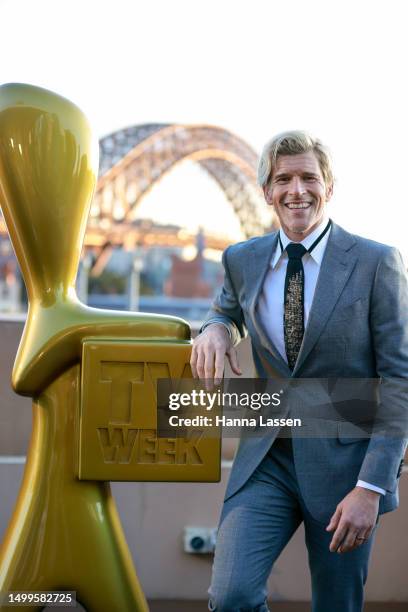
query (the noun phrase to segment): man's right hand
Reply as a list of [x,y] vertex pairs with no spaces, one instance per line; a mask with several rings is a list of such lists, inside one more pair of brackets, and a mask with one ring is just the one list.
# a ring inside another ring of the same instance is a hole
[[190,363],[194,378],[207,379],[214,379],[214,384],[220,384],[224,371],[224,362],[225,356],[227,356],[232,370],[237,375],[243,374],[238,363],[237,353],[232,344],[227,328],[223,325],[219,323],[212,323],[200,334],[196,337],[193,343],[192,353]]

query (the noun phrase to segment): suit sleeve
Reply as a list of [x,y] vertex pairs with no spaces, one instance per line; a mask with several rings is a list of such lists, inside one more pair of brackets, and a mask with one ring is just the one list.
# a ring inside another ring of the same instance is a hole
[[[370,323],[376,363],[377,374],[381,379],[379,390],[379,402],[382,426],[376,429],[370,440],[358,478],[391,492],[395,491],[401,470],[401,463],[407,446],[406,427],[408,405],[407,401],[408,373],[408,288],[406,274],[401,256],[396,249],[389,249],[378,265],[372,296]],[[403,427],[395,425],[403,423]]]
[[213,305],[209,311],[201,328],[200,333],[207,327],[213,323],[223,323],[227,328],[234,346],[240,342],[247,334],[243,314],[231,277],[228,260],[231,255],[230,251],[231,247],[228,247],[223,254],[222,261],[224,269],[224,281],[222,289],[214,301]]

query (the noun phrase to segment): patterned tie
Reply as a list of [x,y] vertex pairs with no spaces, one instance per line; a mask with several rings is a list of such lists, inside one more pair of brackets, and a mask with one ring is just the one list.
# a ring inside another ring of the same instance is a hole
[[[331,220],[329,220],[325,228],[309,248],[307,250],[301,243],[289,243],[286,248],[289,260],[288,261],[285,282],[284,325],[284,338],[288,364],[293,371],[303,339],[304,331],[304,271],[302,261],[302,257],[306,252],[311,253],[331,227]],[[279,242],[282,253],[284,249],[279,235]]]
[[304,271],[302,261],[302,257],[307,251],[305,247],[299,243],[289,243],[286,248],[289,260],[288,261],[285,282],[284,325],[284,338],[288,364],[293,371],[303,339],[304,331]]

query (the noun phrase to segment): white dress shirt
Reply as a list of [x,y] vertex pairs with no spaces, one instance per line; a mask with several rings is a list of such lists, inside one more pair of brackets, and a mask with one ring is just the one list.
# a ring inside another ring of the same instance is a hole
[[[269,338],[274,344],[285,361],[287,361],[284,339],[284,292],[286,272],[288,258],[285,248],[291,242],[282,229],[280,229],[280,237],[284,251],[282,253],[279,241],[271,259],[270,266],[265,278],[263,288],[258,305],[258,312],[264,328]],[[304,273],[304,323],[306,329],[310,311],[313,301],[314,295],[322,260],[326,249],[331,229],[329,229],[311,253],[306,253],[302,258]],[[306,249],[310,248],[326,226],[329,218],[325,217],[318,227],[301,242]],[[385,495],[386,490],[358,479],[357,485]]]
[[[269,269],[266,275],[261,295],[258,304],[258,313],[269,338],[274,344],[285,361],[287,361],[284,339],[284,330],[283,326],[284,314],[284,293],[285,281],[288,258],[286,251],[282,252],[278,241],[277,247],[272,255]],[[329,229],[310,254],[306,253],[302,259],[304,271],[304,323],[306,328],[314,295],[321,264],[331,230]],[[325,217],[319,226],[300,243],[307,249],[310,248],[325,228],[329,220]],[[280,234],[283,250],[291,241],[281,228]]]

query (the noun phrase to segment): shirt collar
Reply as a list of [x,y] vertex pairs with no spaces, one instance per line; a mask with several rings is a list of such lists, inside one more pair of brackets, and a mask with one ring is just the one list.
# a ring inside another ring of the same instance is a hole
[[[309,255],[319,266],[321,264],[331,230],[330,228]],[[324,230],[329,220],[329,218],[325,215],[318,227],[301,242],[301,243],[307,250]],[[271,260],[271,264],[272,268],[275,268],[281,257],[287,258],[285,251],[282,254],[279,241]],[[288,243],[292,242],[281,228],[279,232],[284,251]]]

